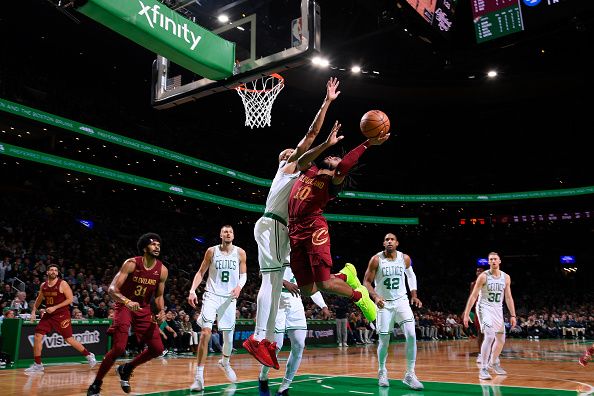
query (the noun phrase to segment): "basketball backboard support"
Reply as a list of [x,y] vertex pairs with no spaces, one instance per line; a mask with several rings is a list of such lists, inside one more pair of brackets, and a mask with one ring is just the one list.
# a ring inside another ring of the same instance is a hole
[[320,51],[320,29],[321,18],[319,5],[313,0],[160,0],[166,5],[203,27],[225,39],[235,43],[236,65],[233,76],[217,81],[204,78],[175,64],[159,55],[153,65],[152,105],[159,109],[164,109],[192,101],[205,96],[235,88],[244,83],[275,73],[302,65]]

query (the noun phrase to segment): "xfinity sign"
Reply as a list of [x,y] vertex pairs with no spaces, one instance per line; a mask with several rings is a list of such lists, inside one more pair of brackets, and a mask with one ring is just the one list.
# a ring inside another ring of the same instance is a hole
[[[155,25],[176,36],[179,38],[183,38],[188,44],[191,44],[190,49],[194,50],[202,38],[203,37],[195,33],[189,29],[187,23],[184,23],[183,26],[159,12],[161,5],[155,4],[151,7],[146,5],[141,1],[139,0],[141,9],[138,14],[146,16],[147,21],[151,28],[155,29]],[[188,36],[188,31],[191,36],[191,41]]]
[[235,43],[226,40],[190,20],[156,0],[88,0],[77,8],[79,12],[117,32],[140,45],[201,76],[213,80],[219,80],[232,76],[235,58]]

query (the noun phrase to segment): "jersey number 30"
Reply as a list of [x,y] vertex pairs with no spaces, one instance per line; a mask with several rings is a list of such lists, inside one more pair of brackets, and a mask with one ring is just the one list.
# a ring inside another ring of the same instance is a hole
[[489,293],[488,294],[488,301],[491,302],[501,302],[501,293],[495,293],[491,292]]

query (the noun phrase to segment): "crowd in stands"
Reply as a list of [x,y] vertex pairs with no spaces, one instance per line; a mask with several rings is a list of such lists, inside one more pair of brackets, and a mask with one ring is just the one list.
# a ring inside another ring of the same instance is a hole
[[[249,215],[223,212],[220,218],[213,219],[201,214],[186,215],[166,207],[154,211],[151,217],[134,208],[134,204],[107,205],[108,209],[79,210],[74,201],[63,200],[38,203],[37,198],[24,195],[17,198],[2,197],[0,224],[0,319],[28,313],[37,295],[49,264],[58,264],[63,278],[73,287],[74,299],[71,308],[73,319],[112,318],[114,303],[107,292],[110,283],[124,260],[137,254],[134,250],[136,238],[145,231],[161,232],[163,239],[163,260],[170,270],[166,288],[167,321],[160,329],[167,352],[195,352],[200,331],[196,324],[197,311],[187,304],[186,299],[191,280],[201,261],[201,253],[218,242],[218,231],[221,224],[230,223],[236,228],[236,244],[246,249],[248,257],[248,281],[237,304],[237,319],[254,319],[256,311],[256,298],[260,282],[257,270],[255,243],[250,240],[257,215]],[[509,336],[530,339],[555,338],[594,338],[594,306],[591,293],[570,286],[578,279],[565,279],[551,273],[534,281],[535,271],[528,275],[512,271],[518,319],[517,327],[507,329]],[[472,267],[435,276],[435,268],[420,267],[417,271],[423,308],[415,311],[418,340],[457,339],[476,336],[474,327],[463,328],[460,315],[466,300],[474,271]],[[375,329],[347,299],[326,295],[325,299],[334,316],[347,319],[348,345],[373,343],[376,337]],[[304,298],[307,318],[322,319],[321,311],[310,299]],[[92,230],[76,220],[85,216],[95,219],[95,225]],[[220,340],[215,330],[210,347],[211,352],[220,350]],[[201,244],[187,235],[203,235],[209,230],[205,243]],[[377,241],[369,241],[365,246],[373,248]],[[361,278],[366,267],[358,265]],[[342,224],[349,232],[353,226]],[[535,287],[545,282],[547,287]],[[235,221],[226,220],[236,215]],[[557,287],[548,287],[556,282]]]

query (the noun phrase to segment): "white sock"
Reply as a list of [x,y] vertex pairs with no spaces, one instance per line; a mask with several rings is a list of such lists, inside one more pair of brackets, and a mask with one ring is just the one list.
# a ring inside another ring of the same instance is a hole
[[229,360],[232,352],[233,344],[233,337],[234,331],[232,330],[230,331],[223,331],[223,344],[222,348],[223,360],[224,362],[229,363]]
[[416,339],[415,326],[414,321],[402,323],[401,327],[403,328],[406,341],[406,354],[407,368],[407,372],[414,373],[415,368],[417,348]]
[[265,338],[272,340],[280,296],[282,289],[282,281],[284,269],[278,271],[262,273],[262,279],[257,298],[257,304],[256,321],[254,336],[255,340],[260,341]]
[[493,331],[489,328],[485,328],[484,334],[484,338],[483,342],[481,346],[481,357],[482,361],[481,366],[482,368],[486,369],[490,360],[490,357],[492,346],[495,340],[495,335]]
[[203,378],[204,374],[204,366],[197,366],[196,371],[196,377]]

